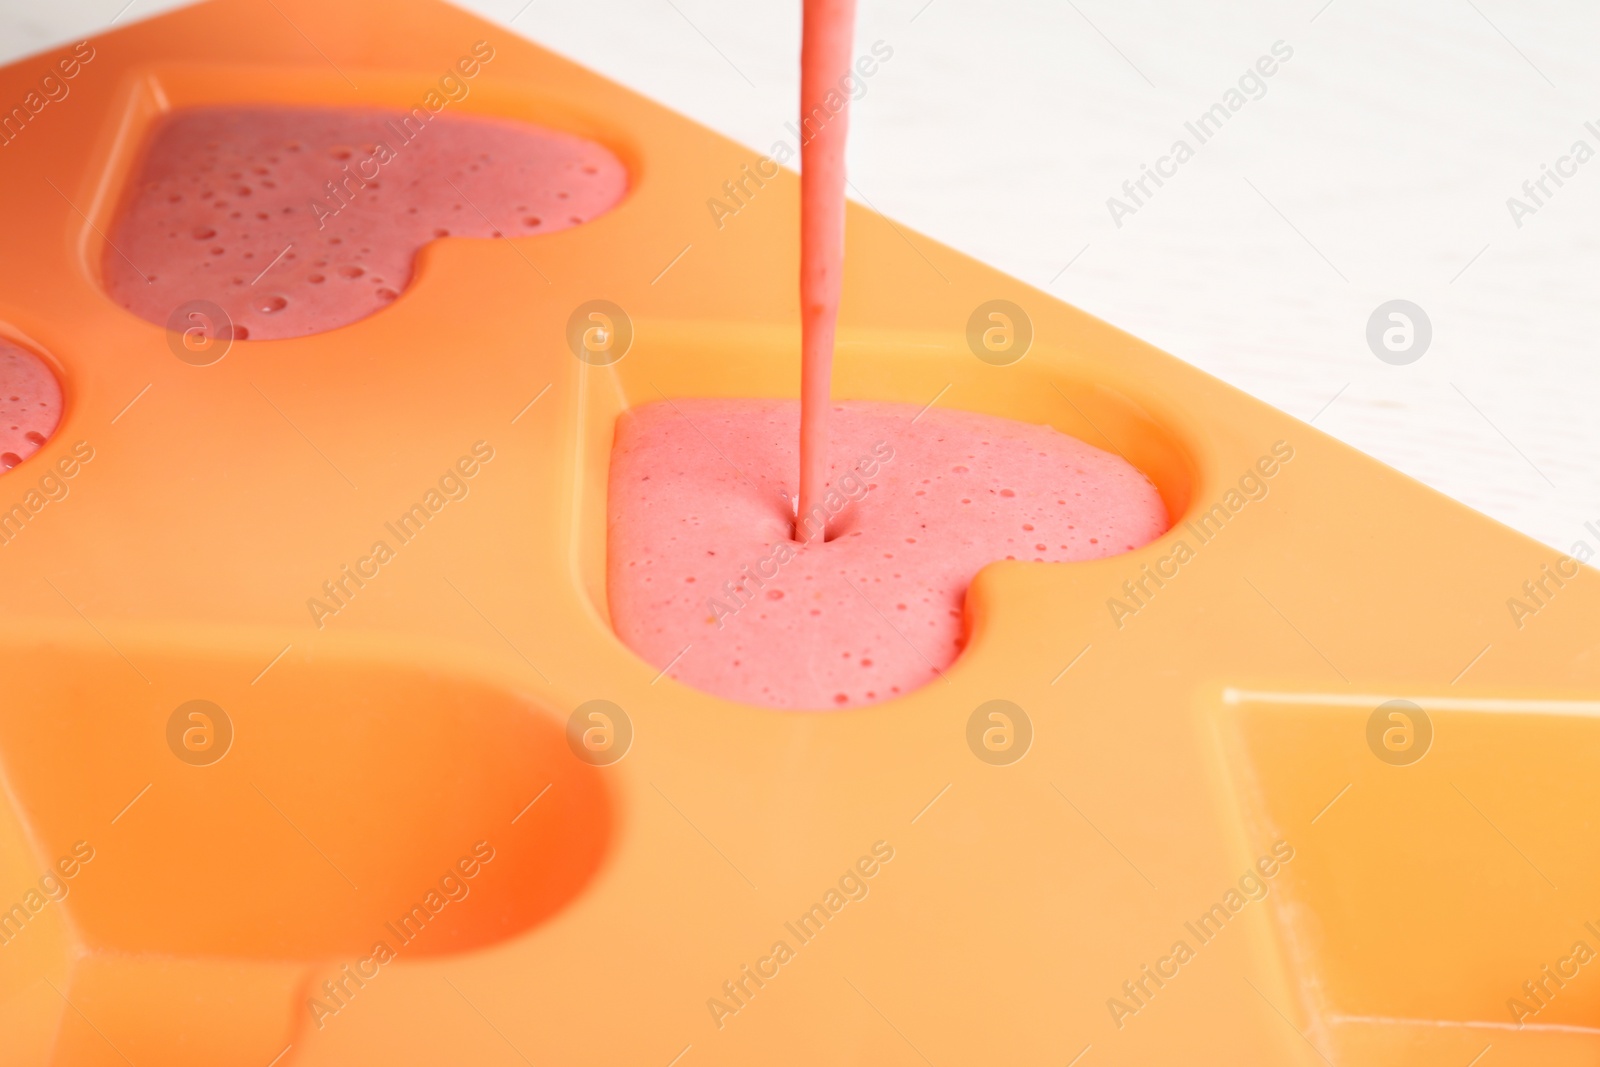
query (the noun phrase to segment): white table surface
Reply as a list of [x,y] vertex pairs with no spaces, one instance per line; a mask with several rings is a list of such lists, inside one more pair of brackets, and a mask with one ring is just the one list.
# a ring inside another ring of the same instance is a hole
[[[852,109],[851,180],[870,206],[1124,328],[1492,517],[1566,552],[1600,520],[1600,366],[1592,339],[1600,326],[1600,156],[1588,162],[1518,227],[1505,202],[1581,139],[1600,154],[1600,70],[1600,7],[1543,0],[1207,0],[861,0],[858,45],[881,40],[894,50]],[[475,0],[464,5],[763,152],[796,113],[799,0]],[[1160,157],[1185,128],[1280,39],[1294,55],[1138,212],[1115,226],[1105,200]],[[0,5],[0,63],[179,5],[150,0],[100,0],[4,0]],[[1410,366],[1381,363],[1366,346],[1366,321],[1377,306],[1395,297],[1415,301],[1433,322],[1432,347]]]

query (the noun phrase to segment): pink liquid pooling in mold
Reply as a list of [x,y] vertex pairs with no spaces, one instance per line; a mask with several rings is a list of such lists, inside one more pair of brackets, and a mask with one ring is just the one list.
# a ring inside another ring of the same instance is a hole
[[803,545],[793,539],[799,409],[795,401],[687,399],[636,407],[619,418],[609,475],[607,592],[614,629],[647,662],[698,689],[739,702],[782,708],[820,710],[872,704],[912,692],[955,662],[964,644],[962,609],[966,589],[979,569],[993,560],[1067,561],[1103,558],[1145,545],[1168,529],[1168,515],[1154,485],[1126,461],[1048,427],[980,414],[869,401],[833,404],[828,536]]
[[63,408],[63,396],[59,382],[49,366],[38,355],[0,338],[0,470],[8,470],[16,466],[46,443],[60,422]]
[[611,209],[627,192],[627,172],[606,147],[575,136],[505,119],[457,115],[418,116],[402,111],[281,107],[207,107],[176,111],[154,132],[103,257],[105,285],[113,298],[143,319],[165,326],[177,307],[202,299],[224,308],[237,339],[279,339],[323,332],[358,321],[394,301],[411,280],[416,252],[431,240],[447,236],[491,238],[553,233],[579,225]]

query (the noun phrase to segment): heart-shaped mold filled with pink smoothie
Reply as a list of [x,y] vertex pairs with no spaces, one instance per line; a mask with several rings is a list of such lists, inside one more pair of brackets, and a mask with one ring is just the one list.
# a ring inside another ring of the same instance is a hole
[[832,709],[883,702],[926,685],[957,659],[964,645],[962,602],[972,578],[986,563],[1006,559],[1055,562],[1096,559],[1136,549],[1166,532],[1169,517],[1154,484],[1127,461],[1053,429],[983,414],[885,403],[847,402],[832,406],[829,488],[812,528],[826,524],[828,539],[801,544],[793,538],[799,409],[795,401],[686,399],[637,407],[619,418],[609,478],[607,590],[613,625],[625,644],[653,665],[702,691],[751,704],[794,709]]
[[50,367],[38,355],[0,338],[0,471],[15,467],[45,444],[55,431],[62,415],[63,397],[60,384]]
[[140,317],[165,327],[178,307],[207,300],[226,312],[234,339],[281,339],[323,332],[361,320],[393,302],[411,281],[416,251],[432,240],[448,236],[492,238],[549,234],[585,223],[615,206],[627,192],[627,171],[607,148],[582,138],[512,120],[400,110],[263,107],[197,107],[174,112],[152,134],[102,259],[104,283],[111,297]]

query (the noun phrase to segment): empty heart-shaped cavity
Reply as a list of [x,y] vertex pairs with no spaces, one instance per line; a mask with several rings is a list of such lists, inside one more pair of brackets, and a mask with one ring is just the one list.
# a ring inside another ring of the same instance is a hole
[[104,250],[102,279],[112,298],[141,318],[167,327],[201,301],[221,309],[204,317],[206,331],[220,337],[257,340],[297,337],[334,329],[370,316],[398,298],[411,280],[417,250],[442,237],[504,238],[553,233],[582,224],[609,210],[627,193],[627,169],[606,147],[579,137],[513,120],[415,110],[209,105],[178,110],[164,119],[150,136]]
[[45,444],[55,431],[62,415],[63,397],[61,386],[52,370],[40,356],[0,337],[0,472],[15,467]]
[[796,517],[792,499],[797,474],[798,403],[784,400],[687,399],[643,405],[620,417],[610,471],[607,586],[613,624],[624,642],[646,660],[695,688],[747,703],[798,709],[844,708],[890,700],[932,681],[956,660],[964,646],[963,599],[977,570],[996,560],[1055,562],[1096,559],[1132,550],[1160,537],[1170,523],[1157,487],[1127,460],[1051,428],[985,414],[886,403],[846,402],[833,407],[830,490],[812,514]]
[[69,882],[23,922],[22,938],[47,907],[68,915],[83,945],[115,953],[250,959],[367,959],[379,941],[401,959],[455,953],[516,937],[547,919],[583,891],[612,845],[613,800],[597,769],[573,756],[560,721],[543,705],[500,684],[418,663],[413,653],[284,655],[266,671],[238,651],[178,640],[118,635],[116,649],[49,631],[49,636],[11,641],[0,651],[0,670],[11,681],[0,715],[0,776],[37,849],[37,867]]

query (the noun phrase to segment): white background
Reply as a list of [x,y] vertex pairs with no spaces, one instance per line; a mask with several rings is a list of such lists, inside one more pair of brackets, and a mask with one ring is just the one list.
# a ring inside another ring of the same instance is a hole
[[[1600,274],[1600,158],[1588,162],[1518,228],[1505,201],[1582,138],[1598,153],[1600,120],[1600,5],[1549,0],[1214,0],[1210,2],[1081,0],[860,0],[858,51],[880,39],[895,50],[852,109],[851,180],[870,206],[1094,313],[1460,500],[1565,552],[1600,518],[1600,363],[1594,343],[1600,312],[1593,297]],[[797,111],[798,0],[474,0],[466,6],[763,152]],[[1294,56],[1144,207],[1115,226],[1105,201],[1186,133],[1184,129],[1280,39]],[[174,6],[149,0],[93,0],[4,0],[0,5],[0,63]],[[1433,345],[1415,364],[1391,367],[1368,350],[1365,324],[1377,305],[1398,297],[1419,303],[1433,321]]]

